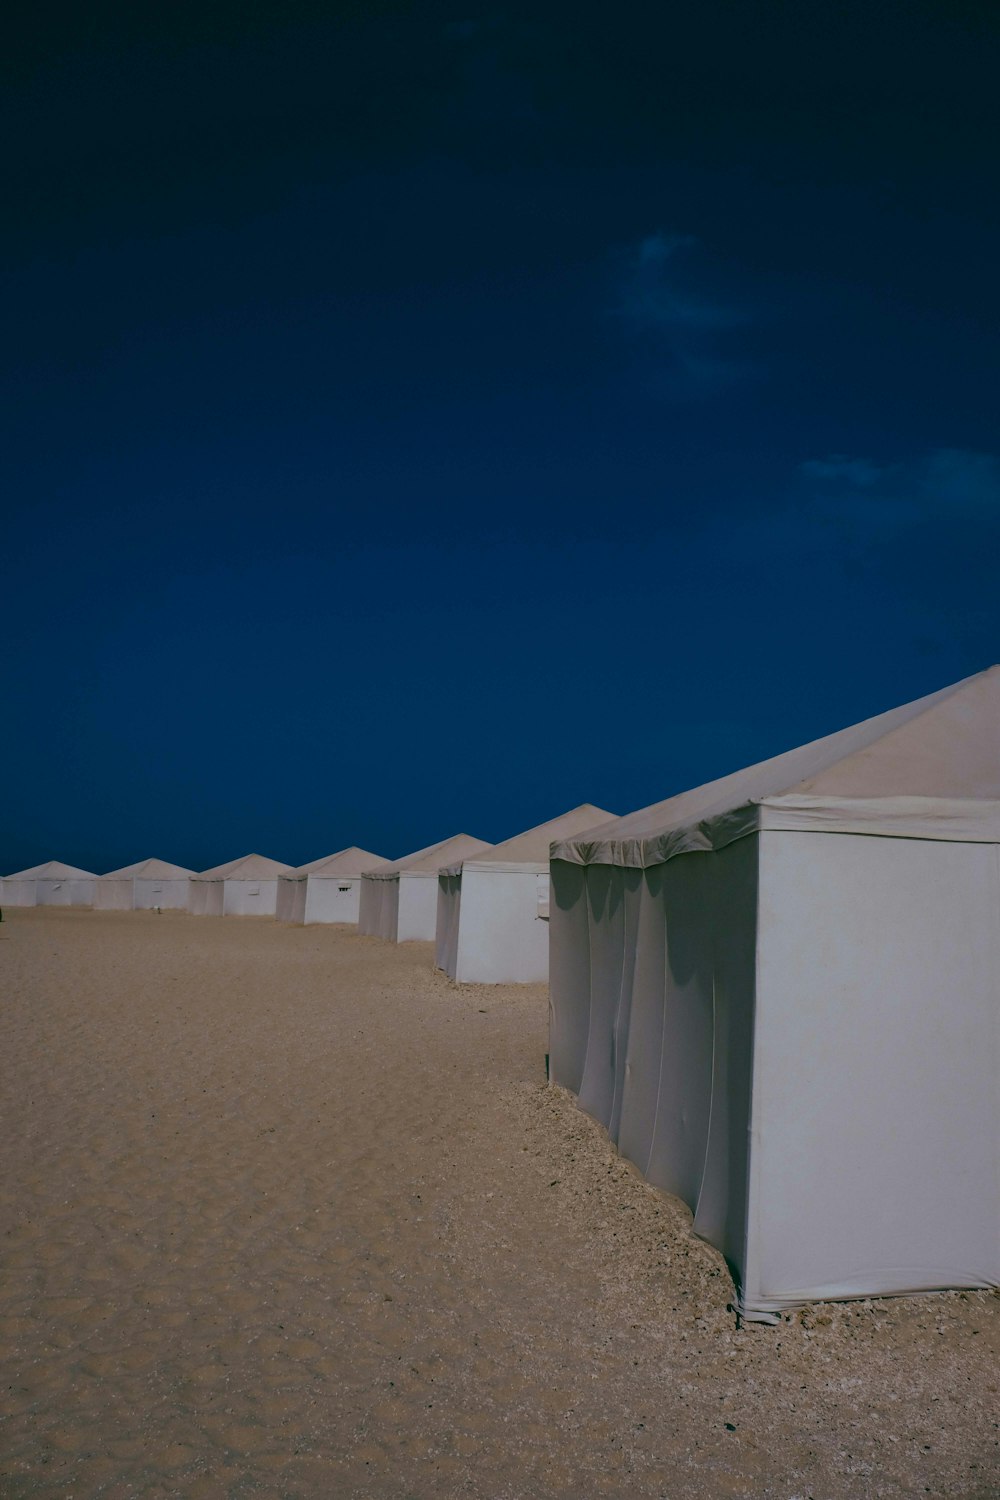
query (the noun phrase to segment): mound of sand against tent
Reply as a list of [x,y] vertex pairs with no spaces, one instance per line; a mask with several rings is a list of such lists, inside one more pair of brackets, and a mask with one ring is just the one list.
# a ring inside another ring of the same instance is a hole
[[542,986],[461,988],[433,970],[429,944],[390,945],[340,930],[144,913],[13,910],[1,927],[0,1178],[0,1383],[7,1420],[0,1470],[3,1496],[99,1497],[564,1496],[989,1496],[1000,1486],[997,1416],[1000,1298],[980,1292],[808,1308],[776,1328],[735,1327],[725,1263],[691,1234],[688,1211],[643,1183],[566,1093],[545,1087],[546,995]]

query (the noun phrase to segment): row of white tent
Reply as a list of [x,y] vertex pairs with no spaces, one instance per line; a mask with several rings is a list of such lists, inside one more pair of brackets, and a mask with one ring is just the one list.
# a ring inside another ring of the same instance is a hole
[[175,909],[201,916],[273,916],[288,923],[352,923],[364,934],[395,942],[423,940],[436,942],[436,964],[456,980],[485,983],[543,982],[548,976],[549,844],[556,838],[572,836],[608,819],[608,811],[586,804],[496,846],[466,834],[455,835],[394,862],[355,847],[295,869],[255,853],[199,873],[151,858],[101,876],[53,862],[5,878],[0,884],[0,905],[83,905],[102,910]]
[[[588,805],[496,847],[463,834],[358,875],[359,931],[392,940],[434,937],[437,965],[459,981],[549,979],[551,1079],[573,1092],[650,1182],[682,1198],[692,1210],[695,1230],[725,1254],[745,1316],[765,1321],[804,1301],[1000,1285],[1000,667],[928,697],[619,819]],[[218,870],[199,878],[223,883],[212,910],[246,910]]]
[[101,876],[54,861],[0,879],[0,905],[21,906],[39,905],[82,906],[102,910],[160,909],[188,911],[196,915],[248,915],[275,916],[288,922],[357,922],[361,872],[386,864],[385,860],[355,846],[298,868],[254,853],[199,873],[158,859],[146,859]]

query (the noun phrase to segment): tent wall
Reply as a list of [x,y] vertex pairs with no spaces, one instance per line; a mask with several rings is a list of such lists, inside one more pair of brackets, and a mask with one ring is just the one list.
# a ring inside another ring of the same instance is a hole
[[581,1104],[617,1138],[617,1125],[621,1112],[632,997],[635,933],[642,880],[635,871],[594,865],[590,870],[587,881],[588,925],[590,948],[591,1003],[586,1056],[580,1088]]
[[386,879],[362,877],[359,907],[359,933],[396,941],[399,900],[399,876]]
[[278,921],[302,924],[305,919],[306,897],[306,877],[279,878],[277,885],[276,909],[275,914]]
[[438,882],[436,873],[415,874],[402,871],[396,881],[388,883],[395,885],[398,892],[398,908],[394,939],[398,942],[413,940],[434,941],[436,935]]
[[6,878],[0,882],[0,905],[13,907],[32,906],[36,905],[36,879],[26,879]]
[[195,915],[222,916],[224,899],[223,881],[221,879],[207,880],[192,879],[189,883],[190,887],[189,902],[189,911]]
[[599,1120],[622,1151],[653,1184],[682,1198],[694,1213],[696,1230],[721,1250],[739,1275],[744,1259],[748,1156],[747,1133],[754,1002],[757,838],[744,839],[715,854],[691,854],[646,870],[552,862],[550,1009],[550,1070],[553,1081],[577,1092],[581,1106]]
[[167,878],[161,879],[137,877],[134,881],[134,909],[187,910],[189,902],[190,881],[187,877]]
[[304,920],[307,925],[322,923],[358,924],[362,881],[360,876],[334,877],[310,875],[307,881]]
[[89,907],[93,906],[96,877],[62,877],[60,878],[39,878],[36,882],[36,905],[53,906],[74,906]]
[[275,916],[277,904],[278,878],[266,879],[224,879],[223,915],[236,916]]
[[435,941],[437,928],[438,878],[435,873],[408,873],[404,871],[389,878],[361,878],[359,932],[397,942],[414,940]]
[[457,930],[452,943],[455,951],[451,967],[439,965],[460,982],[487,983],[520,983],[543,982],[548,978],[549,955],[548,922],[539,913],[548,903],[549,874],[531,870],[513,871],[469,869],[467,865],[459,878],[458,901],[453,901]]
[[378,912],[381,899],[377,886],[382,883],[362,876],[359,903],[359,920],[358,929],[360,935],[376,936]]
[[944,1287],[995,1285],[1000,1281],[1000,1042],[1000,863],[997,846],[812,833],[762,835],[759,976],[752,1119],[751,1232],[743,1298],[748,1305],[766,1311],[817,1297],[863,1296]]
[[437,910],[435,944],[435,966],[449,975],[453,979],[457,978],[458,946],[462,888],[462,873],[448,874],[441,873],[438,877]]
[[549,1015],[550,1076],[553,1082],[579,1095],[586,1055],[590,1020],[591,994],[590,942],[587,878],[590,867],[554,860],[551,864]]
[[94,892],[94,908],[98,910],[132,910],[134,903],[134,883],[131,877],[116,879],[104,877],[95,881]]

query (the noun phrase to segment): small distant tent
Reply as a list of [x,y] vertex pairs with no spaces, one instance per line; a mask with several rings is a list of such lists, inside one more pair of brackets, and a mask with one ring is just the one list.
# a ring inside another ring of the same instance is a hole
[[100,876],[95,885],[94,907],[101,910],[164,909],[187,909],[189,901],[189,882],[194,872],[158,859],[147,859]]
[[290,871],[290,866],[257,854],[250,854],[190,877],[190,911],[196,915],[249,915],[274,916],[276,912],[278,877]]
[[295,869],[279,878],[276,915],[279,921],[309,925],[316,923],[337,923],[357,925],[359,917],[361,879],[364,872],[386,866],[389,860],[354,846]]
[[5,877],[2,883],[2,903],[11,906],[29,906],[42,905],[91,907],[94,900],[94,887],[98,877],[93,873],[55,861],[50,861]]
[[570,838],[611,819],[613,814],[589,804],[584,804],[461,862],[457,861],[439,871],[436,946],[436,966],[461,983],[519,983],[544,982],[548,977],[549,851],[552,840]]
[[552,851],[550,1055],[553,1081],[571,1090],[651,1183],[682,1198],[693,1211],[695,1231],[723,1251],[733,1271],[744,1315],[764,1321],[801,1302],[1000,1284],[1000,667],[927,697],[559,844]]
[[442,866],[487,850],[492,845],[465,834],[458,834],[379,869],[367,872],[362,877],[359,916],[359,932],[397,942],[412,940],[434,941],[436,932],[438,871]]

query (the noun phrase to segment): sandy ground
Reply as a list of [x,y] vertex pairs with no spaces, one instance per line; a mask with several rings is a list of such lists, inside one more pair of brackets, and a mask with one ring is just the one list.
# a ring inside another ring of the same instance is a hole
[[0,1491],[5,1496],[343,1497],[726,1496],[995,1496],[1000,1494],[1000,1297],[977,1293],[812,1308],[775,1328],[734,1326],[729,1275],[715,1254],[690,1236],[688,1213],[641,1182],[564,1093],[544,1087],[545,990],[456,986],[432,970],[429,945],[392,946],[337,928],[289,928],[270,921],[48,910],[8,912],[0,931],[0,1177],[2,1181],[0,1367],[4,1422]]

